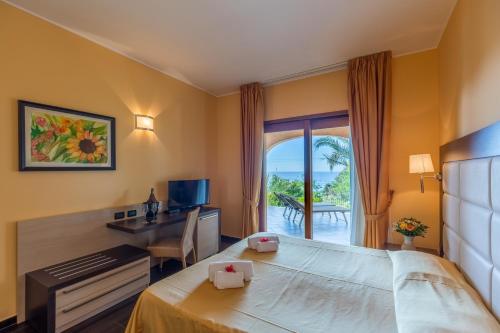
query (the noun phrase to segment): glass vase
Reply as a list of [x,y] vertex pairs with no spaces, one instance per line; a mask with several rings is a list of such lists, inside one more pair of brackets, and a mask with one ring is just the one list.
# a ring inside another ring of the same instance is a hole
[[414,237],[415,236],[407,236],[403,235],[404,238],[403,243],[401,247],[402,250],[416,250],[416,248],[413,243]]

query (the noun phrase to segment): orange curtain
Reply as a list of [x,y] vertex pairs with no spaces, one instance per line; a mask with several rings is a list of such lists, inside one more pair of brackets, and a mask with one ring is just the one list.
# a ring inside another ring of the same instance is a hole
[[242,173],[243,195],[243,219],[242,236],[245,237],[259,231],[259,214],[258,207],[260,198],[263,158],[264,122],[264,110],[263,89],[259,83],[253,83],[241,86],[241,105],[242,127]]
[[364,246],[374,248],[384,248],[386,239],[388,224],[387,210],[390,204],[391,194],[389,187],[389,147],[391,108],[391,51],[380,53],[353,59],[348,62],[348,94],[349,114],[351,127],[352,143],[365,215],[365,225]]

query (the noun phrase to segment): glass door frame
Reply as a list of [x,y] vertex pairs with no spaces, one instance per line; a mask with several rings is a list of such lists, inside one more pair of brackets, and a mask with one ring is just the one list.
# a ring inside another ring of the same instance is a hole
[[[343,127],[349,125],[349,118],[347,110],[341,110],[332,112],[280,119],[264,121],[264,133],[268,133],[295,130],[303,130],[304,140],[304,204],[305,214],[304,218],[305,234],[306,239],[313,239],[312,219],[313,215],[312,208],[313,191],[312,186],[312,131],[316,129]],[[259,227],[260,231],[266,230],[266,185],[265,181],[266,167],[266,155],[264,151],[263,158],[261,192],[259,208]]]

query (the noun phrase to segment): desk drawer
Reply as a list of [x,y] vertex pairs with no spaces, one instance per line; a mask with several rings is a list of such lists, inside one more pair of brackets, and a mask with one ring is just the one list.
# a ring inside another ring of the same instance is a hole
[[115,269],[59,290],[56,293],[56,309],[60,309],[80,300],[89,298],[112,289],[143,274],[147,274],[149,279],[149,258],[144,258],[139,260],[117,268]]
[[138,276],[123,282],[117,285],[113,288],[81,299],[71,304],[56,310],[56,316],[55,329],[56,333],[61,332],[87,319],[112,306],[140,292],[149,286],[149,273],[143,273]]

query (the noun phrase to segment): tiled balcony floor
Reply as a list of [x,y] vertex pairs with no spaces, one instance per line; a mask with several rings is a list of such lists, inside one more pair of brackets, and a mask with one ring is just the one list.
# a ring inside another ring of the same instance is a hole
[[[313,239],[328,242],[347,245],[350,245],[350,213],[346,213],[348,223],[344,222],[342,214],[337,214],[340,220],[336,220],[335,216],[332,212],[331,217],[326,213],[324,214],[319,213],[313,213]],[[294,222],[292,219],[294,214],[292,213],[290,220],[287,219],[288,213],[284,217],[283,215],[284,207],[268,206],[267,211],[267,229],[268,231],[296,237],[304,237],[304,224],[300,225],[300,215],[298,215]]]

